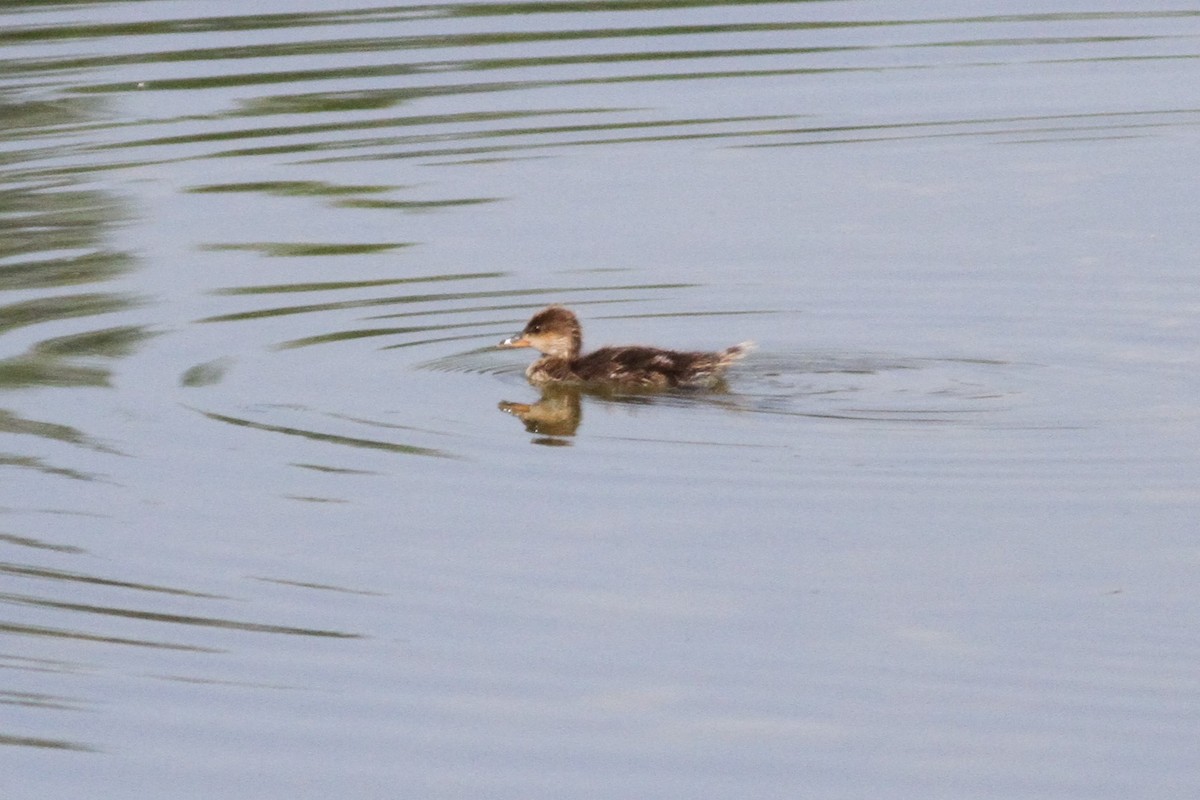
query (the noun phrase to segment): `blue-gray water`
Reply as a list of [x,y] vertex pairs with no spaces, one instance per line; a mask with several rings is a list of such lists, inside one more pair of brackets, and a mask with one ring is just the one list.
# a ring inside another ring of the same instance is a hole
[[[1200,792],[1200,289],[1196,167],[1200,160],[1200,14],[1191,3],[1033,2],[559,2],[344,6],[324,0],[248,7],[184,2],[6,3],[0,19],[0,797],[144,798],[1189,798]],[[509,410],[540,399],[521,375],[529,356],[492,347],[551,301],[577,309],[592,345],[640,342],[694,349],[758,342],[721,393],[626,398],[586,396],[527,426]]]

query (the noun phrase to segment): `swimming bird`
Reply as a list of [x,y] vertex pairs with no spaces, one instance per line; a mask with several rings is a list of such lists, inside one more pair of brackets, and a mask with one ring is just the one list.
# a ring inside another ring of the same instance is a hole
[[719,383],[725,371],[731,364],[745,356],[753,347],[753,342],[746,342],[715,352],[684,352],[641,346],[606,347],[582,355],[582,328],[575,314],[564,306],[552,305],[534,315],[521,332],[500,342],[498,346],[504,348],[534,348],[543,355],[526,369],[526,377],[533,385],[577,384],[600,388],[668,389],[673,388],[710,388]]

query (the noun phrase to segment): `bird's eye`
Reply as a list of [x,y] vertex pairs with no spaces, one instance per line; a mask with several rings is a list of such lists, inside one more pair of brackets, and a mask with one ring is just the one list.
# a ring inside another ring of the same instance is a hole
[[535,325],[530,327],[530,333],[540,333],[541,331],[541,326],[539,325]]

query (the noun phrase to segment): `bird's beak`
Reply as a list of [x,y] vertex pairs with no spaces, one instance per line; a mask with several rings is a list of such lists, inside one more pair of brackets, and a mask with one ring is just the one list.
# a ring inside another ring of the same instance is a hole
[[497,346],[501,348],[525,348],[534,346],[521,334],[516,334],[501,341]]

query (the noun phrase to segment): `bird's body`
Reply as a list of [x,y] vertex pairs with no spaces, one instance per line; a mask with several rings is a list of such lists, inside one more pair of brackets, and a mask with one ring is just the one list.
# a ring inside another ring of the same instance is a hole
[[586,355],[582,354],[582,330],[577,318],[570,310],[560,306],[551,306],[534,315],[521,333],[500,342],[500,347],[533,347],[543,355],[526,370],[527,379],[535,385],[574,384],[598,387],[656,389],[710,387],[719,382],[727,368],[746,354],[754,346],[747,342],[715,352],[683,352],[636,345],[600,348]]

